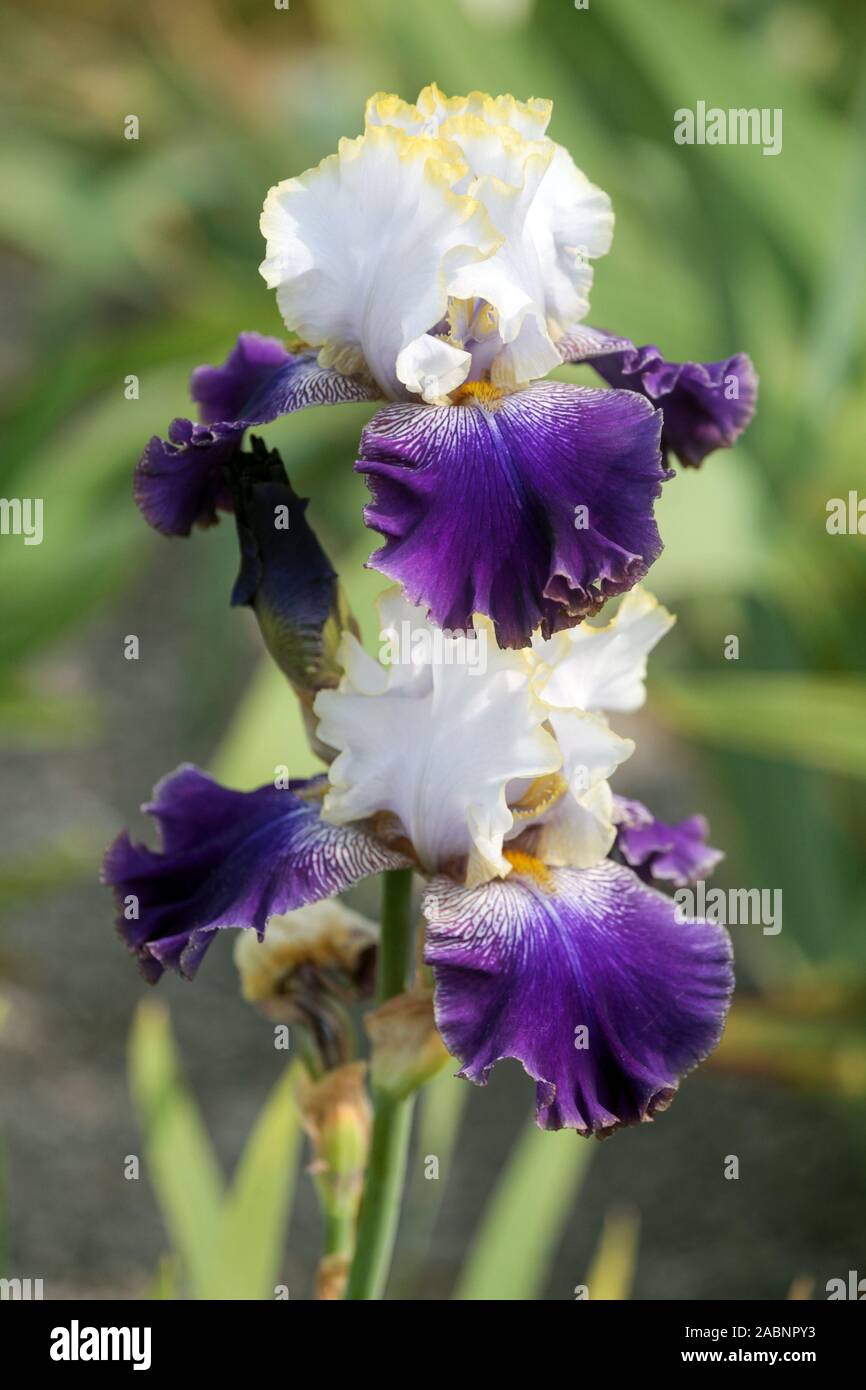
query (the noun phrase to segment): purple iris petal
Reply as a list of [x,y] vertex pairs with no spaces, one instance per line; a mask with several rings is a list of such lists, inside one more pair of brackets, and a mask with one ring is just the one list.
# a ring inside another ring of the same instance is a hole
[[536,1083],[537,1124],[543,1129],[573,1128],[584,1134],[600,1134],[649,1118],[671,1102],[680,1077],[700,1062],[719,1041],[733,986],[730,941],[721,927],[701,920],[678,924],[672,899],[644,885],[630,870],[609,860],[589,870],[548,869],[543,881],[515,874],[468,891],[440,877],[431,884],[424,908],[429,921],[425,958],[435,971],[437,1024],[448,1049],[462,1061],[461,1075],[483,1085],[497,1060],[516,1057]]
[[[130,949],[138,955],[144,976],[154,983],[167,967],[191,978],[218,927],[250,927],[262,935],[269,917],[340,892],[367,876],[408,862],[359,828],[331,826],[320,819],[322,778],[291,783],[287,790],[268,785],[247,793],[229,790],[188,764],[164,779],[156,788],[153,802],[144,808],[160,822],[163,846],[160,852],[132,842],[124,831],[106,852],[102,880],[113,886],[118,909],[117,927]],[[130,903],[137,916],[127,920]]]
[[220,421],[234,421],[242,419],[244,408],[258,390],[270,382],[278,370],[294,360],[280,340],[250,332],[240,334],[225,362],[219,366],[207,365],[200,366],[193,371],[190,383],[190,395],[199,407],[200,418],[205,424]]
[[166,535],[188,535],[194,524],[213,524],[219,510],[231,511],[231,495],[224,483],[223,469],[240,445],[246,429],[309,406],[377,399],[378,391],[360,377],[343,375],[331,369],[319,367],[315,353],[289,354],[277,339],[242,333],[224,365],[198,367],[192,375],[191,390],[207,428],[180,417],[172,422],[166,442],[154,436],[137,466],[134,487],[136,501],[148,522]]
[[134,478],[134,496],[141,512],[150,525],[166,535],[188,535],[194,525],[207,526],[218,522],[218,510],[229,511],[232,507],[231,493],[224,476],[224,468],[236,451],[242,432],[231,426],[216,425],[211,428],[179,417],[170,423],[168,440],[153,436],[136,467]]
[[368,562],[402,584],[411,603],[425,605],[436,623],[451,630],[466,630],[477,611],[494,619],[500,645],[522,647],[540,624],[545,637],[598,611],[607,597],[628,590],[643,576],[662,548],[652,509],[667,476],[659,454],[660,415],[635,393],[597,391],[556,382],[543,382],[500,399],[471,398],[464,404],[445,406],[394,404],[379,411],[363,432],[358,470],[366,475],[373,499],[364,519],[387,540]]
[[635,868],[648,880],[666,881],[680,888],[709,876],[723,857],[723,853],[707,844],[709,829],[706,819],[698,814],[672,825],[656,820],[648,809],[639,802],[616,798],[618,820],[617,847],[628,864]]
[[611,387],[639,392],[663,410],[662,448],[665,454],[672,453],[686,466],[698,467],[713,450],[732,446],[750,422],[756,409],[758,378],[750,358],[743,353],[712,363],[669,363],[653,344],[637,348],[630,340],[617,338],[594,329],[577,329],[557,344],[565,362],[587,361]]

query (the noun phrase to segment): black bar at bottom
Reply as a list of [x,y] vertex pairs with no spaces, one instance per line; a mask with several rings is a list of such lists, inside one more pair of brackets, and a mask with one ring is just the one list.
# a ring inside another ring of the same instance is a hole
[[[363,1377],[383,1358],[385,1346],[394,1347],[394,1370],[407,1379],[419,1351],[439,1344],[450,1314],[436,1313],[434,1323],[422,1315],[431,1305],[421,1302],[416,1332],[405,1307],[398,1313],[381,1303],[365,1315],[357,1305],[315,1307],[307,1302],[247,1303],[0,1301],[0,1334],[4,1363],[61,1377],[85,1373],[91,1378],[102,1369],[146,1375],[194,1368],[198,1385],[206,1374],[267,1374],[308,1379],[315,1365],[328,1380],[342,1358]],[[606,1373],[634,1370],[646,1375],[676,1367],[803,1366],[827,1373],[858,1362],[866,1322],[861,1312],[842,1302],[658,1302],[598,1303],[577,1301],[560,1311],[548,1304],[543,1339],[552,1343],[547,1359],[558,1377],[567,1365],[582,1374],[595,1367]],[[510,1317],[506,1330],[499,1327],[495,1310],[488,1304],[488,1313],[465,1324],[456,1308],[457,1327],[462,1333],[458,1363],[464,1378],[467,1359],[489,1372],[519,1340],[538,1370],[539,1343],[532,1312]],[[354,1336],[334,1338],[348,1315]],[[442,1362],[442,1377],[453,1374]]]

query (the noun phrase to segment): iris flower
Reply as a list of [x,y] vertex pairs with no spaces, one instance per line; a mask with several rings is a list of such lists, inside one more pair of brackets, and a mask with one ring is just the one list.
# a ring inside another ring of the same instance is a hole
[[[670,871],[678,830],[655,822],[645,808],[615,797],[608,781],[634,748],[612,728],[607,716],[636,710],[644,702],[647,655],[674,620],[641,586],[626,596],[608,626],[581,625],[546,637],[540,629],[520,652],[499,645],[490,618],[474,614],[475,636],[435,633],[422,610],[393,588],[380,603],[384,634],[412,633],[412,642],[392,649],[405,657],[385,667],[345,630],[339,650],[342,679],[314,699],[318,743],[332,751],[327,775],[244,793],[227,789],[188,765],[161,782],[148,809],[160,823],[163,847],[156,852],[121,835],[106,855],[105,878],[116,889],[119,928],[151,981],[168,968],[192,977],[219,928],[246,928],[263,935],[269,918],[331,896],[384,869],[410,867],[424,878],[425,960],[433,972],[437,1028],[465,1078],[483,1084],[499,1059],[516,1058],[536,1084],[536,1117],[540,1127],[600,1134],[651,1117],[671,1101],[681,1076],[706,1056],[719,1039],[732,988],[729,940],[717,923],[678,920],[673,900],[653,884],[679,878]],[[705,871],[714,854],[703,845],[705,825],[694,821],[684,835],[690,852],[676,858],[677,874]],[[469,660],[468,643],[483,641],[483,660]]]
[[[159,530],[176,536],[212,522],[233,504],[227,475],[247,429],[310,405],[386,400],[362,433],[357,463],[373,495],[364,520],[385,539],[369,563],[401,585],[408,601],[450,631],[468,630],[476,613],[491,620],[500,648],[524,647],[538,630],[545,640],[597,613],[608,597],[625,592],[644,577],[662,547],[653,511],[672,456],[696,468],[711,450],[732,445],[754,414],[757,382],[752,363],[743,353],[709,364],[669,362],[658,350],[587,326],[594,260],[608,252],[614,227],[610,201],[547,134],[551,102],[474,94],[447,100],[434,85],[423,89],[415,106],[381,93],[368,101],[364,132],[307,172],[271,188],[260,220],[267,250],[261,269],[295,344],[291,351],[275,338],[243,333],[222,367],[198,367],[191,381],[201,420],[175,419],[165,440],[153,438],[137,468],[135,490],[143,514]],[[612,389],[594,389],[544,379],[563,362],[589,362]]]

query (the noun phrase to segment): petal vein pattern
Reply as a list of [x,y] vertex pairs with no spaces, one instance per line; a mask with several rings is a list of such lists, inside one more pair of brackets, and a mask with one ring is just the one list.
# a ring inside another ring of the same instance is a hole
[[307,407],[377,399],[379,393],[366,378],[345,375],[320,367],[313,353],[290,354],[278,340],[253,333],[242,333],[223,365],[203,365],[192,372],[191,395],[200,408],[201,424],[180,417],[171,423],[167,439],[152,438],[135,468],[134,495],[145,519],[165,535],[188,535],[194,526],[214,525],[220,511],[231,511],[233,504],[225,473],[242,444],[246,429]]
[[518,875],[467,892],[443,877],[432,881],[422,907],[429,922],[425,957],[436,977],[436,1021],[449,1050],[463,1062],[461,1075],[483,1085],[497,1060],[516,1057],[536,1083],[537,1124],[544,1129],[574,1128],[584,1134],[605,1134],[620,1126],[646,1120],[670,1104],[681,1077],[707,1055],[719,1040],[733,985],[730,943],[722,927],[702,921],[678,924],[672,899],[646,886],[629,870],[608,860],[589,870],[550,869],[543,883]]
[[484,405],[476,402],[446,407],[395,405],[382,409],[364,430],[357,469],[366,476],[373,500],[364,513],[367,524],[384,536],[387,544],[372,556],[369,564],[403,585],[409,602],[426,606],[435,622],[454,631],[468,628],[476,612],[493,619],[500,646],[524,647],[538,626],[545,637],[598,611],[608,597],[633,587],[662,550],[652,508],[669,473],[662,467],[659,449],[661,418],[637,393],[601,391],[547,381]]
[[152,802],[144,808],[159,821],[163,847],[155,852],[123,832],[106,852],[102,880],[114,888],[118,909],[117,928],[131,950],[137,954],[145,977],[154,982],[167,967],[191,978],[219,927],[247,927],[263,934],[269,917],[341,892],[362,878],[386,869],[405,867],[410,862],[358,826],[336,828],[320,819],[320,779],[292,783],[284,789],[269,784],[251,792],[238,792],[222,786],[193,766],[185,765],[159,783]]

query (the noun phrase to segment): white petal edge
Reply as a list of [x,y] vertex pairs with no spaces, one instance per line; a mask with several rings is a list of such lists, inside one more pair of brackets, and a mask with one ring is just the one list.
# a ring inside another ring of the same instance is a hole
[[466,172],[458,148],[443,141],[415,138],[393,126],[371,126],[362,137],[341,140],[338,151],[304,174],[274,186],[267,195],[260,223],[267,251],[259,271],[274,290],[287,328],[319,351],[319,363],[347,373],[367,369],[389,399],[404,398],[409,388],[404,376],[417,383],[420,364],[428,364],[424,381],[428,399],[438,399],[460,383],[453,350],[438,357],[443,377],[436,381],[430,344],[414,347],[446,315],[449,281],[467,265],[492,255],[502,242],[479,201],[451,190]]
[[644,704],[646,696],[645,680],[648,654],[675,623],[675,617],[647,590],[638,585],[625,596],[612,620],[604,627],[595,627],[585,622],[546,641],[533,638],[533,651],[538,664],[536,670],[536,691],[544,702],[555,708],[615,712],[634,712]]

